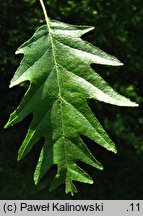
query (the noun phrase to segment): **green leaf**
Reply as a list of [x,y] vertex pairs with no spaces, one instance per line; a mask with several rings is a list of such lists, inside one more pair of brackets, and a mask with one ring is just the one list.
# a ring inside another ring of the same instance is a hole
[[64,182],[66,186],[66,193],[74,194],[77,190],[72,181],[77,181],[91,184],[94,182],[87,173],[76,164],[77,161],[81,161],[94,167],[102,170],[103,167],[90,152],[79,135],[83,135],[91,139],[108,150],[116,153],[116,149],[114,144],[108,136],[88,106],[87,99],[93,99],[119,106],[138,106],[137,104],[122,96],[114,91],[89,65],[93,63],[107,65],[119,66],[123,64],[114,57],[109,55],[87,42],[81,39],[82,35],[93,29],[93,27],[71,25],[56,21],[50,20],[50,29],[45,25],[39,28],[35,33],[31,39],[26,42],[17,50],[16,54],[24,54],[24,57],[11,82],[10,87],[17,85],[25,81],[30,81],[29,87],[18,108],[11,114],[8,122],[5,128],[19,122],[29,114],[33,113],[33,118],[26,136],[18,153],[18,161],[22,158],[31,150],[33,146],[41,137],[46,138],[44,142],[34,176],[36,185],[53,164],[57,165],[57,173],[51,186],[51,191]]

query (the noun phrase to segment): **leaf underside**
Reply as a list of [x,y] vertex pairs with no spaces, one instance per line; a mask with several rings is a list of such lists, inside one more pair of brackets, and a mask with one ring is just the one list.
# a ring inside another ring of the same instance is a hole
[[82,35],[93,29],[94,27],[71,25],[52,20],[50,22],[50,29],[45,25],[40,27],[35,33],[31,39],[26,42],[17,50],[16,54],[24,54],[24,57],[11,82],[10,87],[17,85],[25,81],[30,81],[29,87],[18,108],[11,114],[8,122],[5,127],[6,128],[19,122],[29,114],[33,113],[33,118],[26,136],[18,153],[18,161],[22,158],[31,150],[33,146],[42,136],[45,140],[34,175],[34,180],[36,185],[53,164],[57,165],[57,172],[50,189],[51,191],[64,182],[66,186],[66,193],[74,194],[77,190],[72,181],[77,181],[92,184],[93,180],[85,171],[76,164],[77,161],[81,161],[94,167],[102,170],[103,167],[96,159],[88,149],[79,135],[84,135],[110,151],[116,153],[116,149],[114,144],[91,111],[87,103],[87,99],[93,99],[119,106],[137,106],[137,104],[122,96],[113,90],[90,66],[93,63],[98,64],[118,66],[123,65],[120,61],[87,42],[81,39]]

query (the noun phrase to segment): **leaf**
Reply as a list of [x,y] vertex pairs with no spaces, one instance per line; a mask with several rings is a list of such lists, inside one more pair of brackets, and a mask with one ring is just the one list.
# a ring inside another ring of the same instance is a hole
[[30,81],[29,87],[18,108],[11,114],[8,122],[5,127],[6,128],[19,122],[29,114],[33,113],[33,118],[26,136],[18,153],[18,161],[22,158],[31,150],[33,146],[42,136],[45,140],[34,175],[34,180],[36,185],[53,164],[57,165],[57,173],[51,186],[51,191],[64,182],[66,186],[66,193],[74,194],[77,190],[72,181],[77,181],[91,184],[94,182],[87,173],[76,164],[77,161],[81,161],[94,167],[102,170],[103,167],[90,152],[79,135],[83,135],[91,139],[108,150],[116,153],[117,151],[114,144],[108,136],[88,106],[87,99],[93,99],[119,106],[138,106],[137,104],[122,96],[114,91],[89,65],[93,63],[107,65],[119,66],[123,64],[114,57],[109,55],[87,42],[81,39],[81,36],[93,29],[93,27],[83,26],[71,25],[56,21],[50,20],[50,29],[45,25],[39,28],[35,33],[31,39],[26,42],[17,50],[16,54],[24,54],[24,57],[11,82],[10,87],[17,85],[25,81]]

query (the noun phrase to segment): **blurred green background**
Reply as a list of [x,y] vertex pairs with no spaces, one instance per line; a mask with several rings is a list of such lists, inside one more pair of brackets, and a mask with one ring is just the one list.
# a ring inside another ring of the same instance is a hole
[[64,185],[51,193],[48,192],[49,185],[56,171],[56,167],[52,168],[43,179],[38,186],[34,185],[32,176],[34,171],[43,140],[41,139],[25,159],[19,162],[16,161],[18,150],[26,133],[32,116],[29,116],[20,123],[6,130],[3,127],[7,121],[10,113],[17,107],[22,97],[26,91],[26,85],[18,86],[11,89],[8,88],[11,79],[23,56],[15,56],[16,49],[24,42],[31,37],[35,30],[41,25],[45,23],[41,8],[38,0],[4,0],[0,2],[0,104],[0,124],[1,128],[0,133],[0,199],[143,199],[143,113],[142,109],[143,101],[143,87],[142,83],[143,77],[143,1],[137,0],[69,0],[45,0],[47,10],[49,17],[69,23],[95,26],[96,29],[82,37],[110,54],[115,56],[125,64],[121,67],[111,67],[91,65],[115,90],[141,105],[136,108],[119,107],[94,101],[89,101],[89,105],[116,145],[119,153],[116,155],[100,147],[87,138],[83,137],[91,151],[104,166],[104,171],[99,171],[83,164],[79,163],[91,176],[95,181],[93,185],[89,185],[76,183],[78,190],[78,194],[73,197],[64,194]]

